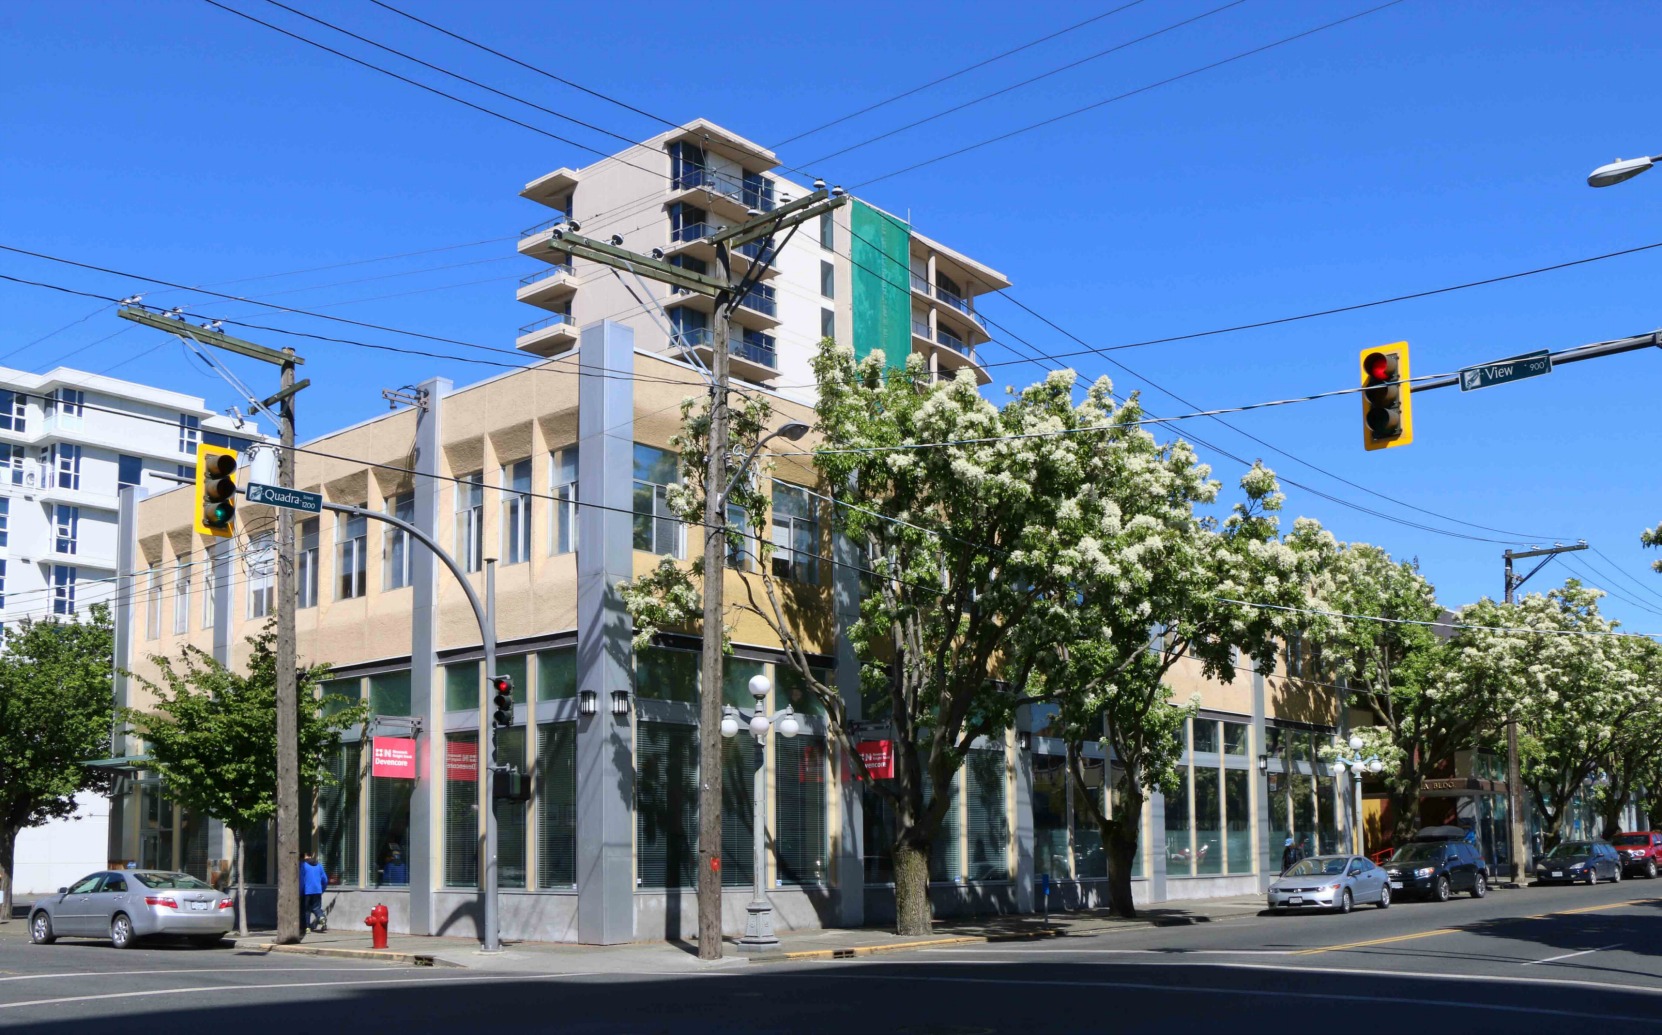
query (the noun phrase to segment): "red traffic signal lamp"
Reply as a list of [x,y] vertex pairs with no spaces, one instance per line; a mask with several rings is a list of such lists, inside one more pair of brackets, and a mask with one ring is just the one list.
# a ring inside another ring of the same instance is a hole
[[1362,350],[1360,356],[1364,425],[1364,447],[1369,451],[1407,445],[1413,441],[1409,355],[1407,341]]
[[513,684],[512,677],[505,675],[490,676],[493,709],[492,724],[500,729],[513,725]]
[[195,520],[195,530],[201,534],[224,538],[235,537],[235,528],[237,452],[228,448],[199,443],[197,450],[196,486],[200,503]]

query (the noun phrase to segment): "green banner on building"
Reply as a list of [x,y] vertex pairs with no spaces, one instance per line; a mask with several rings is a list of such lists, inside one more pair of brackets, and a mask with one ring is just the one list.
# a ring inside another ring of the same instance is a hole
[[861,360],[873,352],[883,353],[888,367],[903,368],[911,351],[910,248],[910,230],[903,222],[856,199],[851,202],[851,228],[853,347]]

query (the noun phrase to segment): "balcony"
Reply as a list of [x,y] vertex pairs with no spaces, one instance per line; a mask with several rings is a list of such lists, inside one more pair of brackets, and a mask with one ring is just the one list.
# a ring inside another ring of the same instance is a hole
[[912,321],[913,349],[930,360],[930,366],[944,376],[952,376],[959,370],[967,367],[973,370],[978,383],[982,385],[990,383],[991,377],[976,360],[974,346],[947,327],[937,326],[932,333],[927,322],[918,320],[914,317]]
[[546,358],[568,351],[577,343],[577,329],[569,313],[556,313],[520,328],[516,341],[516,348]]
[[711,207],[738,221],[748,218],[751,210],[761,213],[772,211],[776,206],[775,200],[753,185],[749,185],[741,178],[700,166],[687,165],[682,167],[672,186],[672,192],[678,198],[696,193],[697,198],[706,199]]
[[549,219],[520,231],[517,250],[520,254],[555,264],[563,264],[567,258],[565,253],[555,249],[551,232],[553,228],[568,221],[570,217],[563,212]]
[[930,284],[927,279],[916,273],[912,273],[910,277],[911,290],[917,296],[929,299],[938,307],[969,319],[984,333],[985,324],[982,318],[974,312],[967,300],[946,288]]
[[[715,263],[716,247],[707,241],[710,236],[729,228],[729,224],[704,221],[670,229],[670,243],[664,248],[667,255],[684,255],[700,259],[708,263]],[[769,263],[762,279],[774,276],[779,272],[771,263],[776,257],[776,249],[765,249],[763,241],[755,241],[729,251],[729,258],[734,276],[743,275],[757,260]],[[712,275],[716,275],[712,266]]]
[[[729,366],[733,376],[756,382],[764,382],[778,376],[776,345],[770,337],[765,342],[749,341],[739,336],[730,336],[728,344]],[[713,361],[713,332],[708,327],[693,327],[678,331],[678,340],[673,344],[678,350],[695,350],[707,366]]]
[[516,295],[517,301],[556,311],[563,311],[569,308],[570,301],[578,286],[575,270],[571,265],[560,264],[547,271],[541,271],[526,275],[520,279]]

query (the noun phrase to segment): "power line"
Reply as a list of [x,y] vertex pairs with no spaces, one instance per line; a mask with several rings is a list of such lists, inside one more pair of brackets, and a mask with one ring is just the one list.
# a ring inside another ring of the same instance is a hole
[[866,186],[983,148],[1102,107],[1267,51],[1367,16],[1398,4],[1404,0],[1388,0],[1382,4],[1328,23],[1283,38],[1126,92],[1019,128],[880,175],[854,184],[855,189]]
[[1654,640],[1662,639],[1662,633],[1643,633],[1574,629],[1561,629],[1480,625],[1458,622],[1416,620],[1357,614],[1310,608],[1304,608],[1218,597],[1217,602],[1281,612],[1314,615],[1380,623],[1528,635],[1573,635],[1645,639]]
[[1604,560],[1616,574],[1647,594],[1662,600],[1662,595],[1653,587],[1635,578],[1629,574],[1616,562],[1595,546],[1590,546],[1591,551]]

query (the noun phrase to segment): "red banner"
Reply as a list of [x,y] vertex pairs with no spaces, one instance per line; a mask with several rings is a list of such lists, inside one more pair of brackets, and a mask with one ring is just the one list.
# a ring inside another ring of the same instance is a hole
[[857,744],[857,749],[860,757],[871,777],[875,779],[892,779],[894,775],[894,761],[892,740],[879,740],[877,741],[864,741]]
[[408,779],[416,779],[416,742],[412,738],[373,737],[372,742],[372,776]]
[[449,741],[446,745],[446,780],[457,782],[478,782],[478,747],[476,743]]

